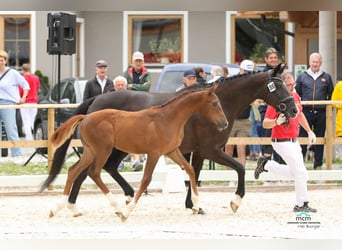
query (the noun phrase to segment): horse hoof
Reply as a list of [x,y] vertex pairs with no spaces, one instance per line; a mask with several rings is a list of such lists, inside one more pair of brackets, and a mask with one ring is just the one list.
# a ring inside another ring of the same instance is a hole
[[54,216],[55,214],[51,209],[49,213],[49,218],[55,217]]
[[239,206],[232,201],[230,203],[231,208],[234,213],[236,213],[237,209],[238,211]]
[[126,216],[121,212],[115,212],[116,215],[120,218],[122,222],[125,222],[128,217]]
[[192,207],[192,212],[194,215],[199,213],[199,208]]
[[242,202],[242,198],[238,195],[236,195],[234,200],[231,201],[230,205],[233,212],[234,212],[235,214],[238,209]]
[[126,201],[125,202],[127,206],[131,201],[132,201],[134,197],[130,196],[131,195],[126,195]]

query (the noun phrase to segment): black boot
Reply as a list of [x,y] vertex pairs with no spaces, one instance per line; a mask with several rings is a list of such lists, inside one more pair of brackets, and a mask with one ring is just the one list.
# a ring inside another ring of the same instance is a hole
[[268,171],[264,169],[265,164],[267,163],[268,159],[267,160],[264,156],[260,156],[258,159],[257,164],[257,166],[255,170],[254,175],[255,179],[258,179],[260,174],[263,172],[268,172]]
[[309,207],[308,203],[310,202],[304,202],[303,206],[298,206],[296,205],[293,210],[293,212],[301,212],[316,213],[317,211],[318,210],[310,207]]

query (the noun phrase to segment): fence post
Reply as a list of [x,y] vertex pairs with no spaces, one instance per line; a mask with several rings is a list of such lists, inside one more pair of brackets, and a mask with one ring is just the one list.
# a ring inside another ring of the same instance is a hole
[[327,104],[326,107],[326,168],[329,170],[333,169],[332,168],[333,150],[333,132],[332,115],[333,117],[332,108],[332,104]]
[[48,136],[47,140],[48,144],[48,173],[50,173],[52,160],[53,158],[53,152],[54,154],[53,148],[50,142],[50,138],[52,135],[54,131],[55,117],[54,118],[55,108],[48,108]]

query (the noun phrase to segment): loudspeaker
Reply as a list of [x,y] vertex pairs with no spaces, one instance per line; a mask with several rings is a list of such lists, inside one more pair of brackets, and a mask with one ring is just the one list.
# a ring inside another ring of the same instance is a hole
[[47,25],[49,29],[48,35],[49,35],[47,42],[47,53],[51,55],[56,54],[71,55],[75,53],[76,49],[76,15],[65,13],[48,13]]

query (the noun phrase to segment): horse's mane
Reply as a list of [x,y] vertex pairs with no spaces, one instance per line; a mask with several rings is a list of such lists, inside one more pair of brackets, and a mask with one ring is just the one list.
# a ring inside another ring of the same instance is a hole
[[226,83],[227,81],[231,81],[242,78],[248,75],[254,75],[265,72],[265,71],[266,70],[262,71],[258,70],[260,71],[246,72],[242,74],[238,74],[231,76],[226,77],[222,77],[213,82],[209,83],[197,83],[191,86],[181,89],[176,96],[172,98],[166,102],[160,105],[153,106],[150,108],[158,108],[163,107],[174,101],[184,95],[194,92],[203,90],[211,87],[212,85]]
[[223,82],[235,80],[246,76],[249,75],[256,75],[256,74],[264,72],[265,71],[255,71],[251,72],[246,72],[242,74],[237,74],[230,76],[226,77],[222,77],[216,80],[216,81],[209,84],[211,86],[213,84],[217,83],[219,84]]
[[212,86],[209,84],[208,84],[197,83],[193,85],[185,88],[179,91],[176,96],[170,99],[164,103],[159,105],[153,106],[150,108],[159,108],[163,107],[180,98],[185,95],[187,95],[191,93],[204,90]]

